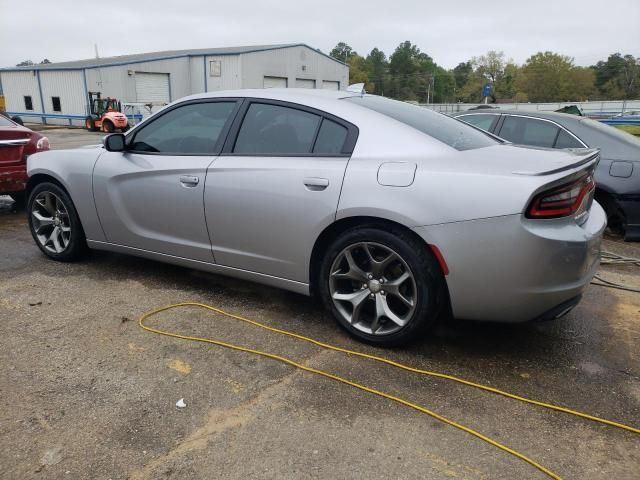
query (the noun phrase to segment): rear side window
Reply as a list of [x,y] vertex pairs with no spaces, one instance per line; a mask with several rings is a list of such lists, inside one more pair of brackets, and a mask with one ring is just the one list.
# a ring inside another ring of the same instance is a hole
[[550,122],[530,118],[505,115],[503,123],[500,131],[499,136],[513,143],[517,144],[553,148],[559,128],[554,124]]
[[555,144],[555,148],[561,149],[566,148],[585,148],[576,138],[571,135],[565,130],[561,129]]
[[313,149],[313,153],[322,154],[340,154],[342,150],[347,137],[347,128],[332,121],[324,118]]
[[486,131],[491,131],[491,128],[497,116],[490,114],[477,114],[471,115],[463,115],[457,118]]
[[221,133],[235,108],[237,102],[202,102],[193,104],[184,105],[173,109],[140,128],[128,148],[135,151],[171,154],[206,155],[214,153]]
[[248,109],[241,125],[234,148],[234,153],[270,155],[285,154],[293,155],[311,153],[315,137],[321,120],[320,116],[293,108],[276,105],[256,103],[252,103]]
[[420,131],[449,146],[458,150],[466,150],[491,146],[499,144],[496,140],[459,120],[450,117],[430,110],[426,108],[382,97],[369,95],[354,97],[349,97],[345,100],[370,109],[394,119]]

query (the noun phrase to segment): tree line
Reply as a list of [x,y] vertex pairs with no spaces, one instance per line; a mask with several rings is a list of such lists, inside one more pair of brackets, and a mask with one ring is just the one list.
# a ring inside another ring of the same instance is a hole
[[575,66],[573,58],[549,51],[539,52],[529,57],[524,64],[519,65],[505,56],[504,52],[490,51],[485,54],[460,63],[454,69],[446,69],[438,65],[431,57],[409,41],[403,41],[388,58],[384,52],[375,47],[367,56],[361,56],[346,43],[340,42],[330,52],[331,56],[348,64],[350,68],[350,83],[364,83],[367,92],[407,101],[416,101],[422,103],[478,103],[483,101],[483,87],[487,84],[492,85],[488,102],[567,102],[574,101],[636,99],[640,97],[640,57],[615,53],[589,67]]

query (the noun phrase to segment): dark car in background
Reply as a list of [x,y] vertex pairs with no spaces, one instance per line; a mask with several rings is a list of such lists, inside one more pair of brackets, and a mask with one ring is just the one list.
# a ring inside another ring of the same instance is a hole
[[595,199],[605,208],[610,229],[624,234],[627,241],[640,241],[640,139],[619,129],[585,117],[555,112],[527,112],[493,109],[480,111],[468,111],[452,114],[457,118],[500,137],[515,144],[552,148],[599,148],[601,152],[601,159],[595,174],[596,186]]
[[49,142],[47,137],[18,124],[4,115],[0,115],[0,195],[9,195],[18,203],[24,202],[26,184],[28,179],[27,174],[27,158],[32,154],[49,150]]

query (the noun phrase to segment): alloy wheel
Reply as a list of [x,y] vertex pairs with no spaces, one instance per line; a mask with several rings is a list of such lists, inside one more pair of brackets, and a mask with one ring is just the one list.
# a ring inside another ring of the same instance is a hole
[[38,194],[34,200],[31,209],[32,223],[32,227],[36,237],[44,249],[55,254],[59,254],[65,251],[69,245],[71,237],[71,229],[70,218],[66,207],[62,201],[58,196],[51,192],[44,191]]
[[334,305],[342,317],[355,328],[365,333],[373,335],[385,335],[395,333],[406,325],[412,317],[416,307],[417,290],[414,276],[407,264],[397,252],[381,244],[372,242],[359,242],[348,246],[339,253],[333,263],[330,271],[329,290]]

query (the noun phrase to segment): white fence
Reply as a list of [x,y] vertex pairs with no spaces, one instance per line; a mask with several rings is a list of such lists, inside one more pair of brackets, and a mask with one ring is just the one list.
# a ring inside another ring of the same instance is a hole
[[[528,111],[554,111],[567,106],[575,105],[579,107],[585,115],[607,114],[611,115],[626,114],[640,114],[640,100],[622,100],[618,101],[602,101],[580,102],[537,103],[511,103],[491,104],[491,106],[497,107],[502,109]],[[420,104],[420,106],[444,113],[452,113],[465,111],[483,104],[460,103],[448,104]]]

